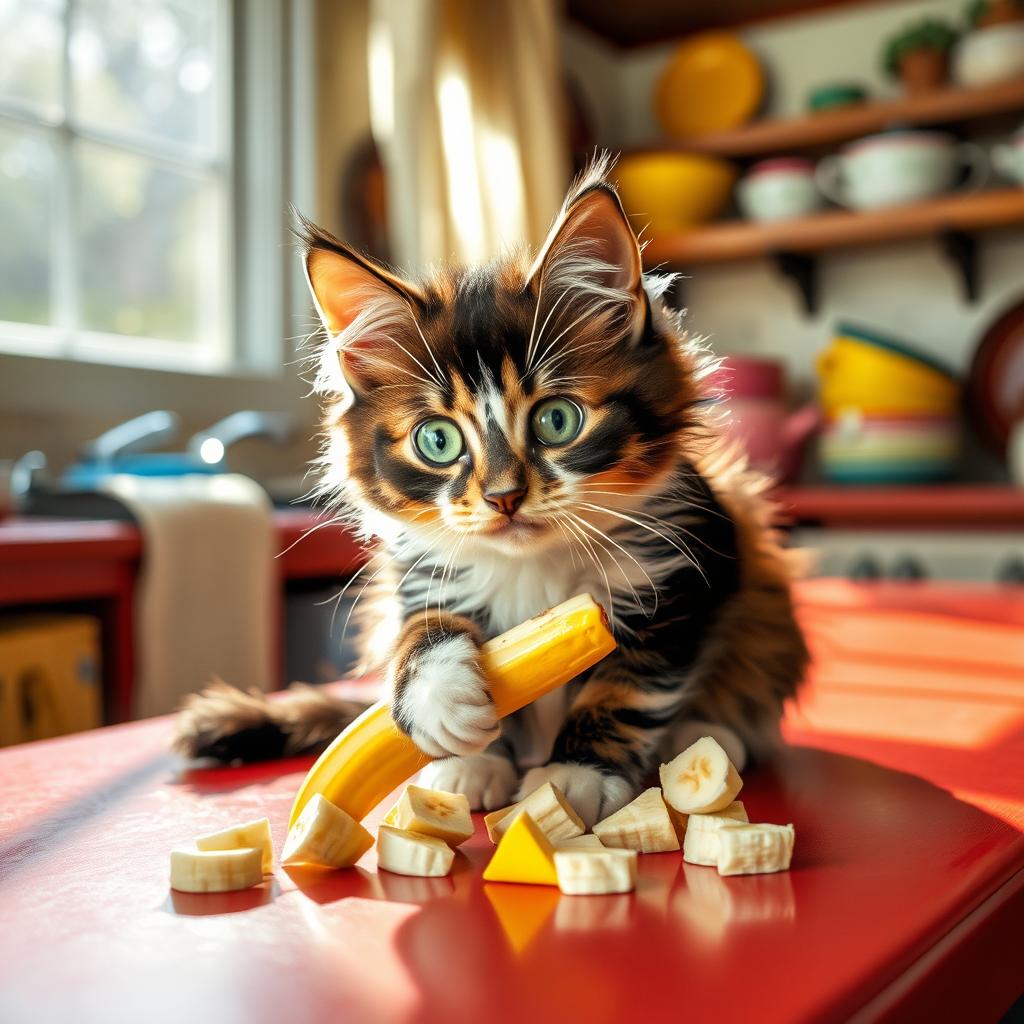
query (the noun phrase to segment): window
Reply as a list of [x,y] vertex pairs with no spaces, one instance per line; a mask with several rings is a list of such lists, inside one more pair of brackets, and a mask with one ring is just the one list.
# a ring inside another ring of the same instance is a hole
[[210,372],[233,363],[235,284],[232,266],[232,44],[230,0],[0,0],[0,350]]

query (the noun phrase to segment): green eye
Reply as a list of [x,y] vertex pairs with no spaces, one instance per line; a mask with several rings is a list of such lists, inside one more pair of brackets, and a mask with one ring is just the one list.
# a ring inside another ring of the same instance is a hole
[[430,464],[446,466],[454,462],[460,455],[464,448],[463,438],[458,426],[446,419],[436,418],[425,421],[416,428],[413,437],[415,447],[422,458]]
[[578,436],[583,424],[583,414],[580,408],[572,401],[562,398],[554,398],[540,402],[533,411],[531,419],[531,427],[536,438],[543,444],[551,446],[560,446],[568,443]]

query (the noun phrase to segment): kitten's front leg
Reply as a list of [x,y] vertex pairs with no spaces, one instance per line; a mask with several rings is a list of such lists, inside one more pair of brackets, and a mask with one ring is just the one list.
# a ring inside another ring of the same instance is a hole
[[434,612],[411,617],[404,625],[389,669],[392,697],[392,712],[396,723],[426,753],[434,757],[474,754],[481,751],[499,736],[498,718],[480,664],[481,633],[472,621],[462,616]]

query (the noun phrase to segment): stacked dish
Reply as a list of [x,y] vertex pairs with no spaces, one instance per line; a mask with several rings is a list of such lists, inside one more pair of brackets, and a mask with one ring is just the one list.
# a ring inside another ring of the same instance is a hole
[[825,421],[819,445],[823,474],[833,481],[851,483],[922,483],[949,478],[955,467],[960,445],[958,382],[950,370],[930,357],[895,339],[848,323],[839,325],[832,343],[818,358],[819,400]]

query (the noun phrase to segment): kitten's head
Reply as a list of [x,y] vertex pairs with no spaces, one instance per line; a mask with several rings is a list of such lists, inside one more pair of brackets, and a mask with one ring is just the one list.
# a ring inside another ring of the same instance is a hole
[[464,552],[495,548],[509,552],[582,533],[601,507],[626,509],[670,471],[697,401],[693,358],[659,300],[645,292],[639,247],[613,189],[595,172],[574,187],[537,258],[511,256],[474,270],[445,269],[420,284],[404,280],[306,223],[306,274],[329,340],[320,360],[319,387],[333,396],[327,407],[326,488],[339,492],[360,514],[368,532],[411,531],[446,548],[461,540]]

